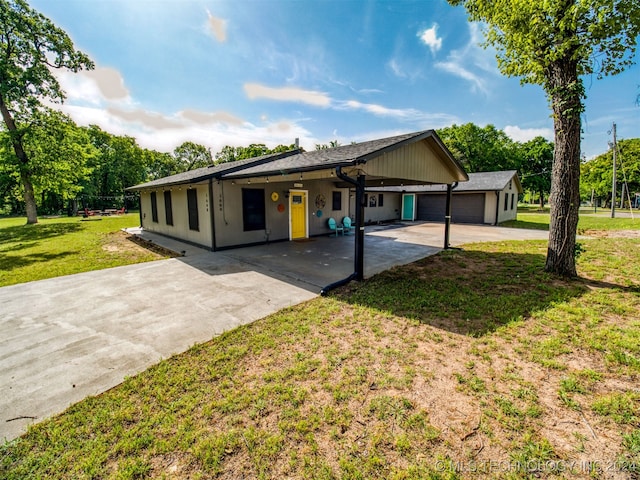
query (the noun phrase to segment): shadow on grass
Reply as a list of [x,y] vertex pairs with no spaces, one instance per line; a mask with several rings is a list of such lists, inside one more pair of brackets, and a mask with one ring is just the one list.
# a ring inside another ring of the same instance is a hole
[[10,248],[15,251],[20,250],[20,247],[25,248],[33,247],[37,242],[54,237],[61,236],[81,230],[82,226],[78,223],[52,223],[50,224],[42,224],[14,226],[0,229],[0,245],[9,243],[16,244]]
[[541,254],[523,253],[502,253],[482,251],[454,251],[450,250],[405,266],[393,268],[359,284],[350,284],[337,291],[335,295],[344,301],[378,309],[399,316],[407,317],[454,333],[477,336],[492,332],[501,326],[524,318],[537,311],[545,310],[557,302],[562,302],[581,295],[588,291],[589,287],[580,279],[568,281],[544,272],[545,257]]
[[534,230],[538,230],[549,231],[549,223],[530,222],[526,221],[518,220],[511,220],[504,222],[500,223],[501,228],[502,227],[517,228]]
[[25,267],[35,263],[44,262],[63,258],[78,253],[76,252],[69,251],[67,252],[62,252],[54,254],[48,253],[36,253],[17,256],[9,255],[3,255],[4,251],[0,253],[0,271],[7,272],[19,268]]

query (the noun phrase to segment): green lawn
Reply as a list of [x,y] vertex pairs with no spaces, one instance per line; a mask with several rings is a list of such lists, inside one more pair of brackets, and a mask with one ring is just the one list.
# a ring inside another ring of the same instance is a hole
[[[619,216],[615,218],[610,218],[610,214],[603,211],[593,215],[592,211],[581,211],[579,216],[578,231],[580,233],[593,230],[636,230],[640,229],[640,211],[634,211],[635,218],[622,218]],[[533,229],[548,230],[549,226],[549,212],[541,213],[518,210],[518,220],[501,223],[501,226],[509,227]]]
[[0,447],[0,477],[8,479],[43,478],[299,478],[320,479],[601,478],[615,471],[621,479],[640,476],[640,249],[636,238],[597,238],[586,240],[577,265],[582,278],[567,282],[543,272],[545,241],[507,242],[467,245],[373,277],[234,330],[162,362],[105,393],[78,403],[62,414],[32,427],[25,436]]
[[139,225],[139,214],[131,214],[89,218],[75,217],[67,217],[47,219],[40,219],[38,224],[26,225],[25,218],[0,218],[0,286],[4,286],[76,273],[147,261],[163,258],[156,254],[138,247],[126,239],[120,229]]

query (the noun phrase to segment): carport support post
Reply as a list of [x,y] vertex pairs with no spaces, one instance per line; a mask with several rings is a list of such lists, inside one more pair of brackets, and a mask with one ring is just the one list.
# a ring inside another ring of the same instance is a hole
[[364,278],[364,215],[365,181],[365,176],[360,174],[357,178],[356,189],[356,217],[355,221],[356,225],[356,238],[355,249],[354,270],[357,281],[362,281]]
[[445,224],[444,245],[444,249],[448,249],[450,246],[449,238],[450,236],[451,212],[451,204],[452,192],[453,188],[452,184],[447,184],[447,191],[445,211]]

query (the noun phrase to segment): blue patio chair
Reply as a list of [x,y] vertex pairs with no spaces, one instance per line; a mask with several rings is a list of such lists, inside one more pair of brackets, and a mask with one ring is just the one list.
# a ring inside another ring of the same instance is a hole
[[343,229],[343,234],[347,235],[351,234],[353,229],[352,224],[350,217],[346,216],[345,216],[342,221]]
[[342,225],[337,224],[335,219],[330,217],[327,221],[329,229],[330,229],[334,234],[330,236],[335,236],[337,237],[339,232],[341,236],[342,235],[344,234],[344,230]]

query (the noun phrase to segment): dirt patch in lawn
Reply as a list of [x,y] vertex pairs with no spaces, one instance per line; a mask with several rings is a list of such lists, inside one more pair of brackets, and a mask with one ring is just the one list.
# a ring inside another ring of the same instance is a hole
[[130,253],[136,255],[151,253],[159,259],[164,258],[172,258],[182,256],[178,253],[146,240],[138,236],[129,234],[123,231],[119,231],[108,234],[107,238],[102,247],[105,251],[116,253]]
[[640,238],[640,230],[586,230],[582,233],[588,236],[600,238]]

